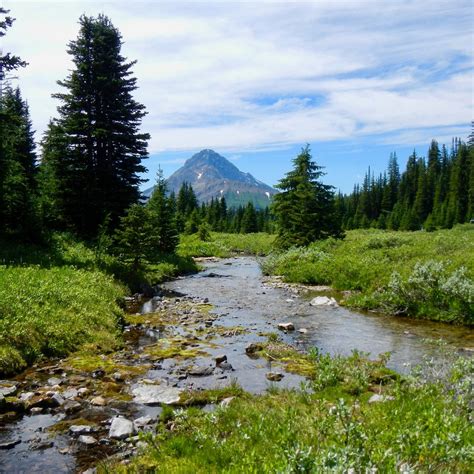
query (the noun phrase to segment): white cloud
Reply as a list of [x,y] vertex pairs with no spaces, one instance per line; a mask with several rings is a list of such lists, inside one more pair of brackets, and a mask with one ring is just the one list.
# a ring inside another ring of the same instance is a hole
[[[83,13],[96,15],[102,12],[107,13],[123,35],[125,56],[139,60],[134,69],[140,88],[136,93],[137,99],[145,104],[149,113],[142,127],[151,133],[150,151],[191,150],[208,147],[230,150],[266,149],[319,140],[334,140],[373,134],[391,134],[391,139],[403,141],[439,127],[458,129],[472,119],[472,11],[468,0],[415,2],[406,0],[394,2],[365,1],[271,2],[192,2],[48,1],[9,0],[3,3],[18,20],[5,38],[4,47],[24,57],[30,64],[20,75],[19,83],[30,105],[35,127],[40,133],[54,114],[58,102],[49,96],[60,89],[55,81],[65,77],[71,65],[65,45],[77,36],[79,16]],[[402,131],[411,128],[417,131],[411,134]]]

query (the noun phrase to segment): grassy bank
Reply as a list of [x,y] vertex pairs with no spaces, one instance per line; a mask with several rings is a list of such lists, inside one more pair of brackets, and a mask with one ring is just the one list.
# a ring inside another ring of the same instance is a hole
[[[157,435],[142,435],[147,447],[129,464],[100,467],[99,472],[226,473],[257,472],[265,473],[276,472],[314,473],[319,472],[367,472],[374,467],[379,472],[468,472],[474,461],[474,432],[469,405],[472,395],[469,389],[469,378],[474,371],[473,360],[457,360],[448,372],[431,367],[418,376],[399,380],[391,378],[375,383],[374,376],[384,365],[369,363],[356,354],[352,357],[331,359],[314,353],[311,359],[305,358],[305,366],[310,359],[315,372],[306,390],[298,391],[271,389],[266,395],[236,397],[230,402],[212,412],[205,413],[194,408],[166,410],[157,427]],[[369,403],[374,391],[381,392],[382,401]],[[352,390],[357,385],[361,390]]]
[[354,293],[345,300],[346,305],[359,308],[377,310],[392,314],[400,314],[429,319],[460,323],[470,325],[474,324],[474,225],[463,225],[453,229],[434,232],[392,232],[376,230],[364,230],[348,231],[345,240],[328,240],[314,243],[307,248],[295,248],[283,253],[273,253],[263,264],[264,273],[281,275],[289,282],[330,285],[338,290],[350,290]]
[[68,234],[56,234],[42,246],[25,245],[12,242],[0,242],[0,376],[13,374],[44,356],[63,356],[84,347],[105,351],[114,347],[120,342],[119,324],[124,312],[118,304],[130,290],[135,291],[142,284],[152,285],[184,272],[195,271],[197,267],[191,259],[177,256],[162,257],[161,262],[146,266],[140,274],[133,274],[114,256],[78,241]]
[[200,240],[197,234],[187,235],[182,235],[180,241],[178,250],[178,254],[184,257],[210,257],[214,256],[223,258],[238,254],[257,255],[262,256],[271,253],[275,236],[270,234],[263,233],[241,234],[223,233],[211,232],[209,240],[205,241]]

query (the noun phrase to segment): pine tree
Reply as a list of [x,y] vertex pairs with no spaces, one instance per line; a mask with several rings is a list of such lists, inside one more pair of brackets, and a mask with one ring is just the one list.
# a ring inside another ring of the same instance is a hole
[[157,175],[157,181],[152,194],[147,204],[152,226],[152,232],[155,248],[158,252],[169,253],[174,253],[179,240],[174,211],[172,202],[167,196],[167,183],[160,168]]
[[248,202],[246,206],[242,217],[241,224],[240,233],[253,233],[258,232],[258,228],[257,215],[255,208],[252,202]]
[[323,176],[322,168],[312,161],[309,145],[307,145],[293,161],[294,166],[293,170],[287,173],[277,186],[282,192],[274,195],[273,210],[277,218],[278,230],[277,244],[283,248],[295,245],[303,246],[315,241],[332,236],[341,237],[342,233],[340,225],[335,212],[333,187],[322,183],[318,180]]
[[0,225],[1,233],[18,236],[22,238],[35,239],[39,230],[36,208],[37,203],[36,186],[36,161],[35,146],[28,107],[21,97],[20,91],[7,88],[0,102],[0,137],[1,141],[0,162]]
[[132,93],[137,87],[131,71],[134,62],[127,62],[121,54],[121,35],[106,16],[100,14],[97,18],[84,16],[80,17],[80,31],[77,39],[69,43],[68,53],[72,56],[74,68],[66,79],[57,83],[67,90],[54,95],[61,103],[55,132],[63,133],[66,146],[55,164],[62,169],[52,174],[61,180],[56,187],[66,191],[56,198],[62,200],[62,208],[66,219],[77,232],[85,236],[93,236],[106,215],[110,215],[113,225],[130,205],[138,201],[140,180],[139,173],[146,171],[140,162],[147,157],[146,145],[149,135],[138,131],[144,114],[144,106],[133,100]]
[[[10,52],[0,56],[0,86],[5,77],[5,74],[9,72],[17,69],[21,67],[25,67],[27,63],[17,56],[13,55]],[[0,22],[0,38],[5,36],[7,29],[11,27],[15,19],[7,15],[10,11],[0,7],[0,15],[4,17]]]

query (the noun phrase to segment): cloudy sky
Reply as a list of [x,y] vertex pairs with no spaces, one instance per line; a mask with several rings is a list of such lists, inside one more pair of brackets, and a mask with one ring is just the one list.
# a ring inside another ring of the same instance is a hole
[[12,83],[19,84],[30,105],[34,125],[39,140],[49,119],[56,115],[57,102],[50,94],[61,90],[55,81],[65,78],[71,65],[65,45],[77,36],[79,15],[107,14],[124,37],[123,53],[129,58],[138,61],[134,69],[139,85],[136,97],[149,111],[142,128],[151,134],[148,178],[153,176],[159,164],[168,175],[201,148],[212,148],[231,159],[242,169],[273,185],[291,167],[291,160],[305,143],[310,143],[316,161],[326,167],[326,181],[348,192],[369,166],[378,171],[384,170],[390,151],[396,151],[402,165],[413,148],[424,155],[431,138],[448,144],[453,136],[467,137],[473,115],[473,8],[471,0],[411,0],[233,1],[96,1],[0,0],[17,20],[3,40],[2,48],[19,55],[30,63]]

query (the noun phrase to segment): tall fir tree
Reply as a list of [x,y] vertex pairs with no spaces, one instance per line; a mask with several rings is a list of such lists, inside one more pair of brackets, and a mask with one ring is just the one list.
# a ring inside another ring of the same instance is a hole
[[278,231],[277,244],[281,247],[286,248],[294,245],[303,246],[317,240],[324,239],[331,236],[342,237],[342,231],[335,212],[333,187],[322,183],[320,179],[323,175],[322,168],[312,161],[309,145],[307,145],[293,161],[293,170],[287,173],[277,186],[282,191],[274,196],[273,211],[277,218]]
[[[60,142],[66,146],[48,165],[62,168],[49,173],[60,181],[54,188],[63,190],[55,199],[62,202],[61,206],[64,218],[71,227],[85,237],[93,237],[106,216],[110,216],[113,226],[130,205],[138,201],[140,195],[138,187],[141,181],[139,174],[146,171],[141,161],[147,157],[147,141],[150,135],[140,132],[141,120],[145,114],[144,107],[133,99],[132,94],[137,88],[136,80],[132,75],[131,69],[135,62],[127,62],[121,53],[122,38],[119,32],[105,15],[100,15],[96,18],[83,16],[79,19],[80,31],[77,39],[69,43],[68,53],[72,56],[73,70],[65,80],[57,83],[67,90],[54,95],[61,103],[54,133],[61,133],[65,136]],[[56,140],[48,140],[53,145]]]
[[157,180],[152,194],[147,204],[148,209],[152,226],[152,233],[154,242],[155,250],[161,253],[174,253],[179,240],[175,214],[174,203],[167,195],[167,183],[160,168],[157,175]]

